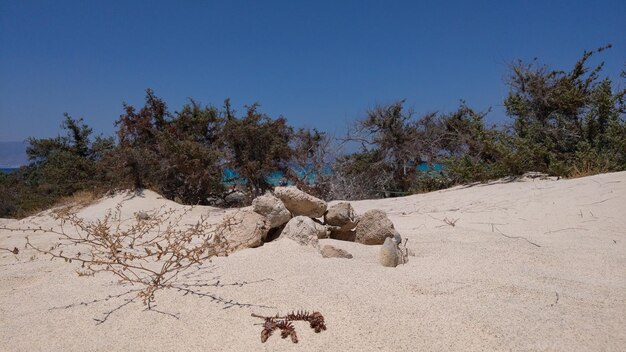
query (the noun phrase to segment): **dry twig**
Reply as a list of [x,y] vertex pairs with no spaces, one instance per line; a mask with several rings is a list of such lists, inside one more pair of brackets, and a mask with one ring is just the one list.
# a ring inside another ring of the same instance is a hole
[[518,236],[510,236],[505,234],[497,228],[495,228],[498,232],[498,233],[507,238],[512,239],[521,239],[529,243],[529,244],[533,245],[537,247],[542,247],[536,243],[533,242],[524,237]]

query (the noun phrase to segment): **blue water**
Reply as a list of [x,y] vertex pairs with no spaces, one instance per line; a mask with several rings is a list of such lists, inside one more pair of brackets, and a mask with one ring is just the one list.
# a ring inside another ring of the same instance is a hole
[[[223,173],[222,183],[227,187],[242,186],[247,185],[247,181],[243,178],[234,170],[226,168]],[[300,179],[304,179],[307,184],[314,184],[318,175],[314,172],[312,172],[312,166],[303,167],[301,166],[293,166],[292,169]],[[294,185],[293,181],[286,178],[283,172],[279,171],[275,171],[266,176],[266,180],[271,186],[287,185]],[[419,172],[441,172],[444,167],[442,164],[435,163],[430,166],[426,163],[421,163],[415,168]],[[333,174],[330,165],[326,165],[322,172],[323,176],[329,176]]]
[[443,164],[440,164],[436,163],[431,166],[433,167],[429,167],[428,163],[420,163],[416,168],[416,170],[421,172],[438,171],[442,171],[443,169]]
[[[243,178],[234,170],[227,168],[223,171],[222,183],[226,186],[231,187],[239,185],[240,186],[246,185],[248,181]],[[293,166],[292,169],[299,179],[304,179],[306,183],[311,184],[315,183],[317,176],[316,172],[312,172],[312,166],[303,167],[301,166]],[[266,181],[272,186],[287,185],[291,185],[295,182],[288,180],[284,173],[280,171],[274,171],[265,177]],[[331,168],[327,164],[322,171],[322,175],[327,176],[332,174]]]
[[18,169],[19,168],[0,168],[0,172],[5,173],[9,173],[14,171]]

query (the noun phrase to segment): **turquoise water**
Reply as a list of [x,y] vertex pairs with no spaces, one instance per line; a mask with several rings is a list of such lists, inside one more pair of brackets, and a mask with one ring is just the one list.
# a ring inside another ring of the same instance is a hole
[[441,171],[443,170],[443,166],[442,164],[438,164],[436,163],[431,166],[433,167],[428,167],[430,166],[426,163],[420,163],[416,168],[416,170],[421,172],[436,171]]
[[[226,168],[223,173],[222,183],[226,186],[231,187],[238,185],[242,186],[247,184],[247,180],[241,178],[239,174],[234,170]],[[292,169],[300,179],[304,179],[307,184],[314,184],[317,177],[316,173],[312,172],[312,166],[305,167],[295,166]],[[282,183],[288,185],[292,185],[293,181],[287,179],[285,175],[282,171],[275,171],[267,175],[265,179],[271,186],[278,186]],[[324,166],[323,175],[327,176],[332,174],[331,166]]]
[[[239,174],[234,170],[226,168],[223,173],[222,183],[227,187],[242,186],[247,185],[247,180],[241,178]],[[295,166],[292,169],[300,179],[305,178],[307,184],[314,184],[318,175],[312,171],[312,166],[305,167]],[[266,176],[266,180],[270,185],[275,186],[281,185],[281,181],[286,181],[286,185],[293,185],[293,180],[287,180],[283,172],[279,171],[275,171]],[[433,172],[431,171],[439,172],[443,171],[443,165],[435,163],[431,167],[426,163],[421,163],[416,168],[417,171],[422,172]],[[329,165],[325,165],[323,172],[323,176],[328,176],[332,175],[332,170]]]

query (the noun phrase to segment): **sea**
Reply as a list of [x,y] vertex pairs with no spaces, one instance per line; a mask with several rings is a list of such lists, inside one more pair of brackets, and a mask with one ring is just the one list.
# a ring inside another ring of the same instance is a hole
[[0,172],[5,173],[9,173],[14,171],[18,169],[19,168],[0,168]]

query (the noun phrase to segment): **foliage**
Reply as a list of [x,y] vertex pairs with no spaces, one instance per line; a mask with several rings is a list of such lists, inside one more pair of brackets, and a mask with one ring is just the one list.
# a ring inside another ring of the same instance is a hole
[[111,138],[104,138],[99,136],[92,140],[92,130],[80,119],[76,120],[67,114],[61,126],[66,131],[66,135],[42,139],[29,138],[27,152],[31,164],[2,177],[0,181],[0,193],[3,197],[0,203],[0,216],[12,215],[17,217],[28,215],[34,211],[44,209],[52,205],[61,197],[69,196],[78,191],[99,189],[100,184],[97,169],[98,164],[105,154],[112,150],[114,143]]
[[[83,190],[96,194],[120,188],[152,188],[169,199],[188,204],[208,204],[225,196],[224,170],[228,168],[238,175],[237,187],[246,188],[249,200],[271,188],[267,176],[280,172],[303,190],[326,199],[359,199],[395,196],[444,188],[456,184],[488,180],[535,171],[566,177],[572,177],[626,169],[626,89],[620,89],[608,78],[601,77],[603,63],[591,68],[588,63],[594,55],[611,47],[607,46],[584,54],[569,71],[552,69],[537,63],[514,62],[508,72],[509,93],[503,104],[512,123],[502,128],[485,124],[484,119],[488,112],[477,112],[462,101],[457,110],[446,114],[434,112],[418,116],[401,100],[369,109],[363,119],[357,121],[341,144],[358,146],[353,153],[342,154],[332,150],[334,141],[326,134],[316,129],[294,129],[283,116],[274,119],[260,112],[258,103],[247,106],[244,115],[238,117],[227,98],[222,109],[201,105],[191,99],[180,111],[170,112],[166,103],[151,90],[147,89],[144,105],[139,109],[125,103],[123,113],[116,122],[117,138],[92,137],[92,129],[80,119],[76,120],[66,114],[62,125],[65,135],[42,139],[30,138],[27,151],[31,164],[9,175],[0,175],[0,216],[24,216],[53,204],[59,199]],[[416,169],[425,163],[431,167],[427,172]],[[443,165],[443,170],[434,170],[433,165]]]
[[[564,177],[585,175],[626,169],[626,151],[625,90],[615,90],[610,79],[600,77],[603,64],[590,69],[587,63],[593,54],[605,50],[608,46],[593,52],[585,52],[571,71],[551,70],[546,67],[519,61],[511,66],[509,80],[510,92],[504,103],[508,115],[514,119],[512,125],[502,129],[484,124],[484,116],[488,113],[476,112],[462,101],[458,110],[450,114],[430,113],[416,119],[411,111],[404,108],[402,100],[370,110],[365,118],[356,123],[354,131],[345,140],[361,143],[361,151],[337,159],[335,166],[340,197],[351,199],[381,197],[440,189],[456,184],[490,180],[506,176],[520,175],[529,171],[536,171]],[[415,172],[416,164],[423,163],[445,165],[442,171]]]
[[226,165],[234,170],[247,181],[250,194],[257,196],[263,194],[270,186],[265,178],[272,172],[278,171],[289,173],[289,161],[293,152],[290,146],[293,130],[287,123],[286,119],[282,117],[273,120],[268,116],[258,112],[258,103],[247,107],[246,116],[237,119],[229,106],[230,101],[226,100],[226,119],[222,133],[226,155]]
[[591,52],[585,52],[570,71],[552,70],[544,66],[519,62],[512,65],[509,80],[510,92],[504,103],[508,114],[513,118],[514,153],[517,160],[524,163],[524,169],[545,172],[560,176],[568,176],[574,169],[597,161],[597,172],[612,170],[623,170],[626,166],[626,149],[624,149],[624,115],[626,111],[624,101],[626,90],[614,91],[610,78],[600,78],[603,62],[592,69],[586,63],[595,54],[611,47],[610,45]]
[[327,134],[316,129],[308,129],[300,128],[294,134],[292,138],[292,155],[290,161],[289,177],[295,181],[296,186],[308,193],[321,198],[332,198],[331,191],[333,176],[330,167],[333,161],[333,154],[331,150],[331,139]]

